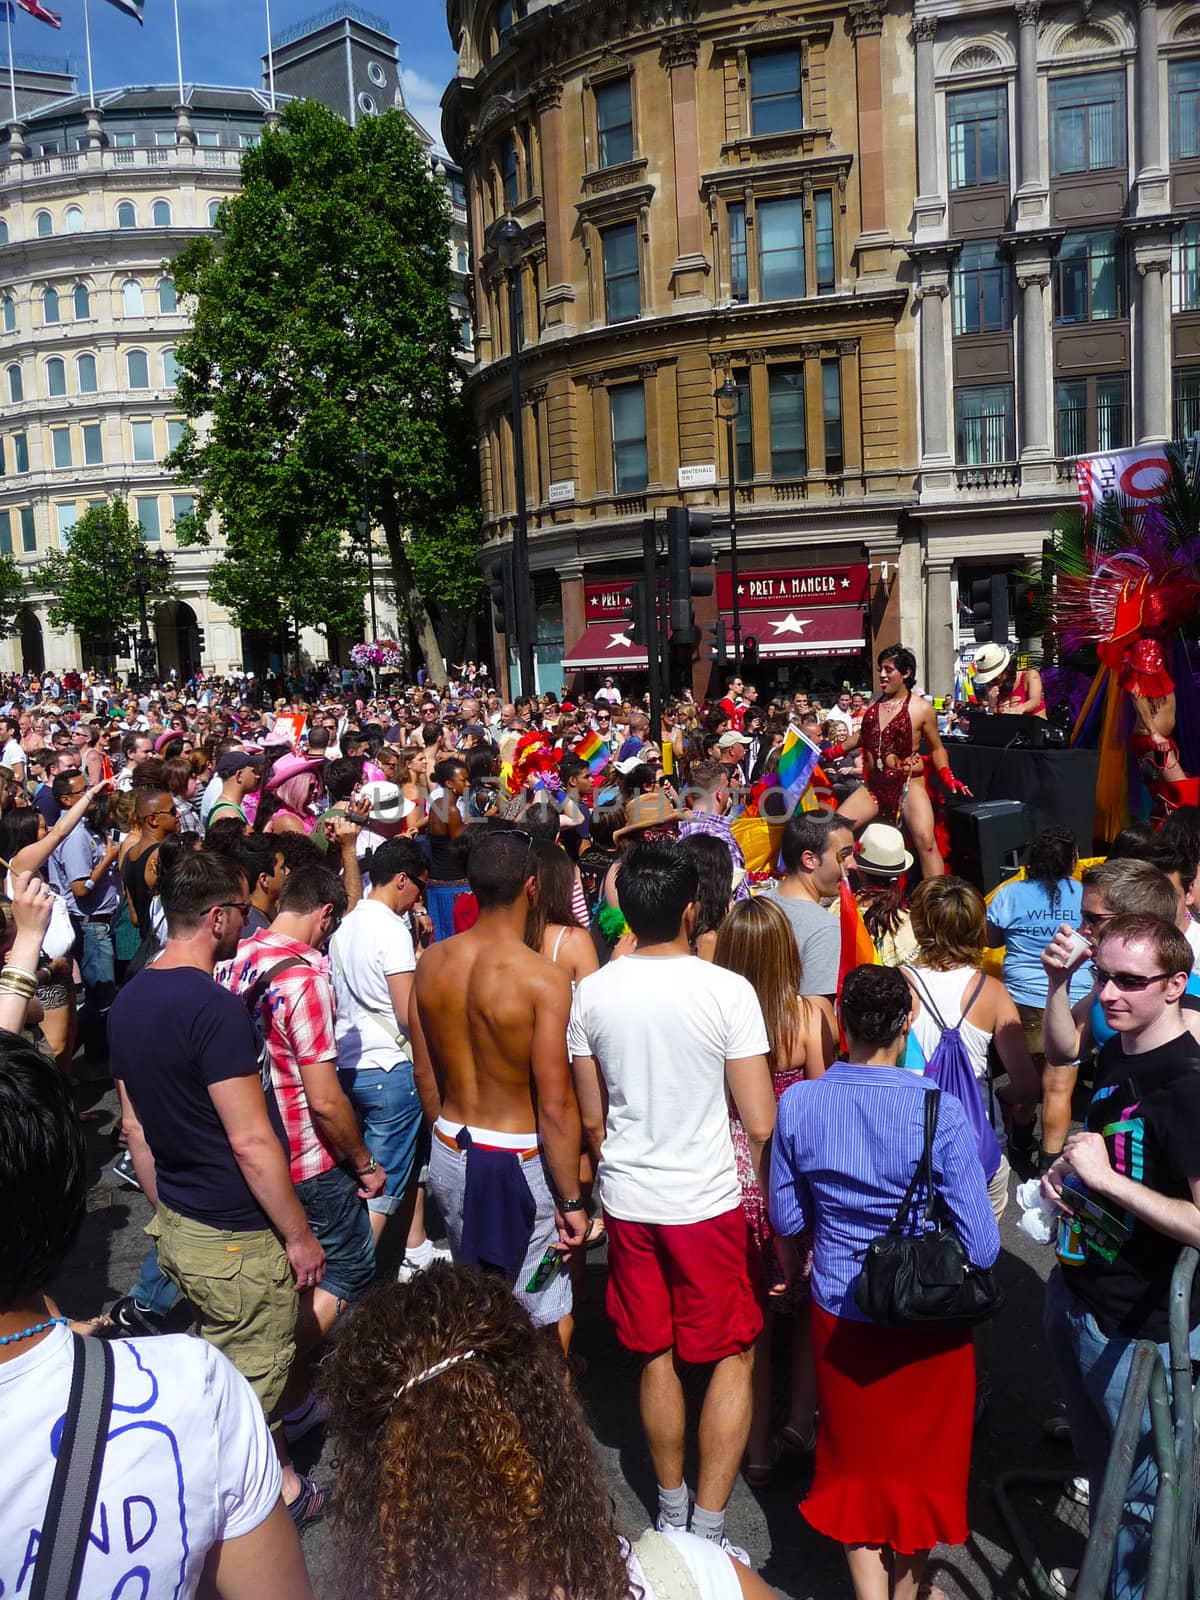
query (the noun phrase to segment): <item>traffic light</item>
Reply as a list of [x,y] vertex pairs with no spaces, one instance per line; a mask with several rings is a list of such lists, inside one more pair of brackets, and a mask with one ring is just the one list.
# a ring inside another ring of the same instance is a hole
[[206,647],[205,631],[203,627],[198,627],[196,631],[196,646],[198,658],[202,658]]
[[712,514],[678,506],[667,509],[668,576],[670,632],[673,643],[690,645],[696,642],[695,620],[692,604],[692,598],[713,594],[714,574],[704,569],[713,567],[715,550],[707,535],[711,532]]
[[718,664],[726,664],[729,656],[727,624],[722,618],[715,622],[705,624],[702,631],[704,636],[703,644],[707,646],[706,653],[709,659]]
[[512,553],[508,549],[501,553],[499,561],[489,572],[488,583],[493,609],[493,625],[496,633],[504,635],[507,641],[515,631],[516,613]]
[[742,670],[753,670],[758,664],[758,639],[754,634],[743,636],[742,645],[742,660],[740,664]]
[[1038,586],[1034,583],[1026,580],[1018,583],[1015,595],[1014,629],[1018,640],[1029,640],[1041,633],[1041,621]]
[[994,641],[1002,645],[1006,644],[1009,636],[1008,578],[1002,574],[971,581],[971,611],[974,642],[978,644]]
[[650,592],[644,582],[639,580],[631,586],[629,599],[632,612],[624,630],[632,643],[644,646],[649,650],[657,647],[657,641],[654,637],[657,619],[656,612],[649,600]]

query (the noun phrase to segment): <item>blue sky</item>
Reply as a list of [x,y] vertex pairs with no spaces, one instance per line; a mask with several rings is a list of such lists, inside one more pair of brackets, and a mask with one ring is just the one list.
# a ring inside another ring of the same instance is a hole
[[[258,85],[266,37],[264,0],[178,0],[185,81]],[[96,87],[172,82],[177,78],[172,0],[145,0],[145,27],[103,0],[89,0]],[[399,44],[405,89],[411,109],[432,135],[439,137],[438,101],[454,70],[443,0],[362,0],[365,8],[385,20]],[[13,30],[15,53],[73,57],[85,89],[83,0],[43,0],[63,17],[60,32],[18,10]],[[272,27],[278,32],[326,8],[327,0],[271,0]],[[0,57],[5,53],[0,28]]]

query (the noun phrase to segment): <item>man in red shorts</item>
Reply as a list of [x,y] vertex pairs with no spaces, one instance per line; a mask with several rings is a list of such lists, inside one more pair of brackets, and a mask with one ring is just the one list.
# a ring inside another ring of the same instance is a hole
[[690,942],[698,910],[698,870],[679,845],[665,840],[631,848],[618,873],[617,890],[622,911],[637,941],[637,950],[581,981],[573,1001],[568,1038],[584,1127],[597,1169],[596,1186],[607,1224],[609,1277],[607,1306],[622,1344],[644,1357],[639,1406],[659,1489],[659,1526],[688,1526],[688,1490],[684,1482],[685,1398],[677,1363],[713,1364],[699,1422],[699,1474],[690,1529],[749,1562],[724,1536],[725,1510],[748,1438],[754,1342],[763,1321],[729,1125],[727,1087],[747,1132],[756,1168],[762,1175],[775,1117],[765,1024],[753,987],[741,976],[693,957]]

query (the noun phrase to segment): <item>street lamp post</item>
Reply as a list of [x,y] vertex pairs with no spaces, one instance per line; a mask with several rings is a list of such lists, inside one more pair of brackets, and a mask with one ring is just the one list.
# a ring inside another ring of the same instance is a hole
[[140,542],[134,557],[134,586],[139,606],[138,668],[140,674],[148,676],[157,668],[157,648],[150,638],[147,599],[148,595],[166,586],[170,568],[169,560],[161,550],[151,555]]
[[732,592],[732,622],[735,667],[741,668],[741,649],[738,548],[737,537],[735,423],[740,407],[740,390],[730,376],[716,391],[715,398],[718,417],[725,421],[726,432],[728,478],[730,557]]
[[521,321],[518,281],[524,232],[515,217],[506,214],[494,227],[493,238],[507,279],[510,344],[512,433],[516,511],[512,545],[516,614],[513,621],[516,630],[520,689],[521,695],[533,695],[535,687],[532,590],[529,560],[523,427],[520,388]]

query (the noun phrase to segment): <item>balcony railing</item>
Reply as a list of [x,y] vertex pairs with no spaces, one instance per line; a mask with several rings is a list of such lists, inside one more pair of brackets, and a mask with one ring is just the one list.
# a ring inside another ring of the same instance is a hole
[[0,167],[0,185],[15,185],[34,179],[46,179],[98,171],[176,168],[238,169],[242,151],[231,147],[200,147],[182,143],[177,145],[127,148],[108,148],[97,151],[71,152],[29,158],[23,161],[11,159]]
[[1014,462],[963,465],[955,468],[955,485],[959,490],[975,490],[1012,489],[1020,486],[1020,467]]

